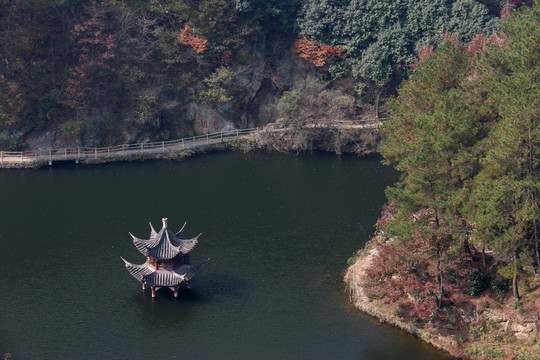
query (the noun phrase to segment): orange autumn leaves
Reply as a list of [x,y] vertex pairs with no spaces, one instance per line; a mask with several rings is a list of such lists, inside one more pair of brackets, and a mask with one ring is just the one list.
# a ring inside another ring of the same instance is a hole
[[[317,67],[322,67],[332,62],[346,57],[346,50],[337,46],[331,46],[308,40],[305,36],[295,42],[292,51]],[[192,47],[198,55],[205,52],[209,45],[209,41],[205,38],[194,36],[192,27],[186,24],[180,34],[178,38],[181,44]],[[228,59],[231,55],[231,50],[225,50],[222,58]]]
[[321,44],[316,41],[309,41],[305,36],[296,41],[292,51],[302,58],[308,61],[317,67],[322,67],[333,61],[346,58],[346,50],[337,46],[330,46],[325,44]]
[[209,43],[207,39],[195,36],[192,34],[192,30],[193,30],[191,26],[186,24],[180,34],[178,38],[180,42],[184,45],[190,46],[194,49],[196,53],[201,54],[207,50]]

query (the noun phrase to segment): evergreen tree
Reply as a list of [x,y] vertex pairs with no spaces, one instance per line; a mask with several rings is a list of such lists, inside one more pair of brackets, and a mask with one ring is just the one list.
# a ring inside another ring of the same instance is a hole
[[[387,191],[397,209],[386,230],[391,235],[397,235],[405,248],[422,240],[424,249],[429,249],[433,255],[430,261],[437,263],[435,276],[439,287],[438,309],[445,291],[445,269],[455,258],[456,251],[447,251],[461,244],[467,253],[469,239],[480,241],[500,255],[506,255],[505,265],[500,268],[501,274],[513,278],[514,298],[519,299],[518,278],[533,256],[538,260],[540,209],[538,198],[540,189],[540,95],[538,89],[540,77],[538,66],[540,37],[538,10],[536,6],[516,13],[504,23],[502,34],[489,38],[478,36],[466,48],[456,38],[448,37],[435,52],[428,50],[415,66],[416,72],[399,90],[399,95],[389,103],[393,118],[381,128],[384,139],[381,151],[387,163],[393,164],[402,173],[399,183]],[[411,259],[426,255],[412,253]]]
[[[407,72],[416,54],[426,45],[439,43],[446,32],[454,33],[467,42],[476,34],[481,32],[489,34],[496,29],[496,21],[485,6],[478,1],[464,0],[413,0],[333,0],[317,1],[311,0],[306,2],[298,21],[301,34],[311,40],[315,40],[330,45],[337,45],[347,50],[347,62],[355,77],[382,86],[388,85],[394,77],[399,81]],[[336,74],[342,74],[336,70]]]
[[486,101],[494,113],[492,127],[486,140],[478,144],[483,154],[481,159],[482,169],[471,185],[471,196],[468,206],[469,221],[474,224],[474,236],[484,239],[490,247],[499,253],[508,255],[512,260],[509,265],[502,269],[502,273],[512,278],[514,298],[519,299],[518,276],[523,270],[524,263],[529,263],[533,255],[539,262],[540,182],[540,94],[539,90],[540,78],[540,46],[539,7],[526,8],[506,21],[503,26],[504,45],[493,44],[485,53],[479,62],[479,91],[488,95]]
[[399,96],[389,103],[393,118],[381,128],[384,139],[381,151],[386,163],[392,164],[403,173],[397,186],[388,190],[389,197],[395,199],[399,210],[389,227],[390,233],[402,237],[404,241],[417,241],[418,236],[429,244],[436,265],[436,276],[439,289],[437,296],[437,308],[441,308],[444,293],[445,273],[445,262],[451,262],[446,250],[459,244],[456,240],[463,232],[463,223],[459,215],[460,199],[459,194],[466,180],[473,175],[476,167],[471,155],[485,116],[471,107],[472,98],[462,87],[470,68],[470,63],[462,45],[454,39],[447,39],[434,54],[420,64],[410,80],[403,84],[399,91]]

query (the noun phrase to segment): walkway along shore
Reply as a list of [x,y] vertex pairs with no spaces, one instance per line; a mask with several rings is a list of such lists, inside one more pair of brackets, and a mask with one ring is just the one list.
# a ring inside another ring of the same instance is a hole
[[[243,138],[258,137],[265,133],[285,133],[288,129],[269,127],[257,128],[239,129],[183,138],[175,140],[120,145],[105,147],[69,147],[57,149],[43,149],[18,152],[0,151],[0,168],[34,168],[60,161],[73,161],[77,163],[99,163],[147,158],[162,158],[187,150],[203,149],[209,146],[220,144]],[[361,124],[342,124],[325,126],[329,128],[348,129],[376,129],[382,123],[378,120],[374,121],[366,121]]]

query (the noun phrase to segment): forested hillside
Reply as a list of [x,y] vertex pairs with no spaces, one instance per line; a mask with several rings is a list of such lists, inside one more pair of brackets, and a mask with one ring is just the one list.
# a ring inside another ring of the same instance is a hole
[[415,73],[399,88],[398,95],[389,102],[389,111],[395,116],[381,128],[384,138],[381,152],[388,164],[393,164],[401,173],[400,181],[387,191],[389,200],[378,223],[379,236],[374,246],[374,257],[363,281],[366,295],[395,309],[396,315],[418,326],[433,327],[439,333],[453,336],[464,345],[453,348],[456,354],[485,358],[538,359],[537,329],[540,311],[540,201],[540,28],[540,10],[537,5],[505,16],[498,33],[489,37],[477,34],[468,44],[449,34],[436,51],[428,50],[415,65]]
[[[1,0],[0,8],[0,148],[8,150],[69,145],[107,145],[133,141],[160,140],[230,128],[238,128],[275,122],[278,118],[301,125],[315,117],[318,121],[330,121],[334,117],[356,120],[363,116],[376,116],[384,111],[383,102],[410,73],[414,60],[426,46],[437,47],[445,33],[454,34],[466,43],[479,33],[490,35],[497,29],[498,17],[505,4],[498,0],[377,1],[373,0],[312,1],[308,0],[200,0],[108,0],[96,1],[74,0]],[[313,89],[324,95],[305,97]]]

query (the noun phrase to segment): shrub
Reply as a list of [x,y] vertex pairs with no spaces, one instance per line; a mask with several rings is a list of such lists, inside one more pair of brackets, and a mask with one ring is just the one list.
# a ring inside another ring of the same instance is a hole
[[62,124],[60,126],[62,133],[65,137],[72,137],[76,138],[80,136],[84,131],[86,128],[86,124],[81,120],[73,120]]
[[508,291],[509,287],[509,282],[508,280],[501,277],[497,277],[491,281],[491,287],[495,292],[498,296],[503,296]]
[[22,138],[18,135],[16,134],[12,134],[14,135],[10,135],[6,142],[6,143],[8,150],[13,151],[19,151],[22,145]]
[[472,296],[478,296],[488,288],[489,284],[489,280],[488,276],[479,270],[475,270],[468,275],[467,280],[467,292]]

